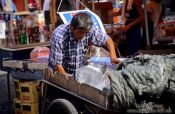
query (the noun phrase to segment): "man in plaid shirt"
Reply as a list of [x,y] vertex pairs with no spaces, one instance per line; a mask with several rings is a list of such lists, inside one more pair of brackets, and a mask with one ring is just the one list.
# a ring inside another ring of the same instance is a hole
[[93,28],[93,23],[90,15],[84,12],[83,12],[76,14],[72,19],[70,23],[61,25],[59,26],[53,31],[50,45],[51,49],[49,57],[49,67],[63,75],[67,78],[68,78],[68,74],[70,74],[74,76],[76,72],[76,69],[85,65],[85,58],[88,46],[91,43],[97,46],[107,46],[108,49],[110,53],[111,62],[114,63],[118,63],[119,61],[116,56],[116,54],[113,42],[111,38],[106,34],[94,27]]

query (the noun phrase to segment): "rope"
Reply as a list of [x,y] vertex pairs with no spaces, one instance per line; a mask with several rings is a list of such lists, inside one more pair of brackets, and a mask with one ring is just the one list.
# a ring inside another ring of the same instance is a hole
[[75,0],[77,1],[83,6],[87,9],[89,9],[86,5],[79,0]]
[[61,0],[59,5],[57,9],[57,13],[58,12],[61,6],[63,0]]

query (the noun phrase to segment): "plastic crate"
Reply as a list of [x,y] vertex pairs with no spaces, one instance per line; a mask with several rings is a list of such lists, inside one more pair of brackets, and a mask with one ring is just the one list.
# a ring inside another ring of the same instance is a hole
[[21,100],[19,99],[21,99],[20,92],[19,90],[15,90],[16,98],[17,99]]
[[16,79],[14,79],[15,90],[19,90],[19,86],[20,80]]
[[21,106],[22,114],[39,114],[38,105],[38,103],[21,103]]
[[14,79],[15,91],[16,98],[20,100],[20,90],[19,83],[22,81],[15,79]]
[[21,105],[21,101],[18,99],[14,98],[13,102],[14,106],[14,110],[15,114],[22,114]]
[[20,96],[21,102],[38,102],[39,101],[39,97],[38,93],[37,88],[38,83],[35,81],[30,81],[28,82],[22,82],[19,84],[20,88]]

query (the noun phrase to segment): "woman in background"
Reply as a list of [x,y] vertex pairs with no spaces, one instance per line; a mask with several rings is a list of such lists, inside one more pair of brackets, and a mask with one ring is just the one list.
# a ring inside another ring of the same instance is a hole
[[156,30],[160,27],[158,26],[159,24],[162,20],[162,12],[163,8],[161,2],[161,0],[150,0],[147,5],[148,18],[149,16],[150,18],[150,23],[152,23],[152,26],[151,24],[149,28],[150,30],[149,29],[150,37],[150,42],[151,46],[153,43],[154,38],[153,40],[153,38],[156,34]]
[[128,56],[132,56],[136,53],[138,52],[140,42],[141,38],[141,31],[140,26],[141,28],[140,24],[144,19],[144,13],[142,7],[142,0],[124,0],[121,13],[122,14],[122,18],[125,22],[125,26],[121,28],[122,31],[126,33],[126,38],[127,46]]
[[50,0],[44,0],[43,7],[44,15],[45,19],[45,23],[47,27],[48,31],[49,30],[50,18]]
[[[149,38],[149,45],[152,46],[154,41],[154,39],[152,39],[156,36],[156,32],[158,29],[159,28],[158,25],[160,23],[162,19],[162,12],[163,6],[162,8],[161,0],[149,0],[146,7],[147,7],[148,21]],[[146,37],[146,31],[144,27],[143,28],[143,33],[140,47],[143,49],[145,49],[147,45],[145,44],[147,44]]]
[[12,0],[0,0],[1,4],[2,11],[11,11],[16,12],[17,10],[15,5]]

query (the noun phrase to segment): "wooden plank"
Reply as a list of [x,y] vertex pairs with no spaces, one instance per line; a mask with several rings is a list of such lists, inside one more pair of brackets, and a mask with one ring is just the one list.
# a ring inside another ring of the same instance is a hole
[[50,45],[49,42],[41,42],[37,43],[33,43],[20,45],[16,45],[9,47],[0,47],[0,49],[10,51],[15,51],[27,49],[31,49],[36,47],[39,46],[49,46]]
[[56,0],[51,0],[50,3],[50,16],[51,22],[49,23],[54,24],[56,23]]

